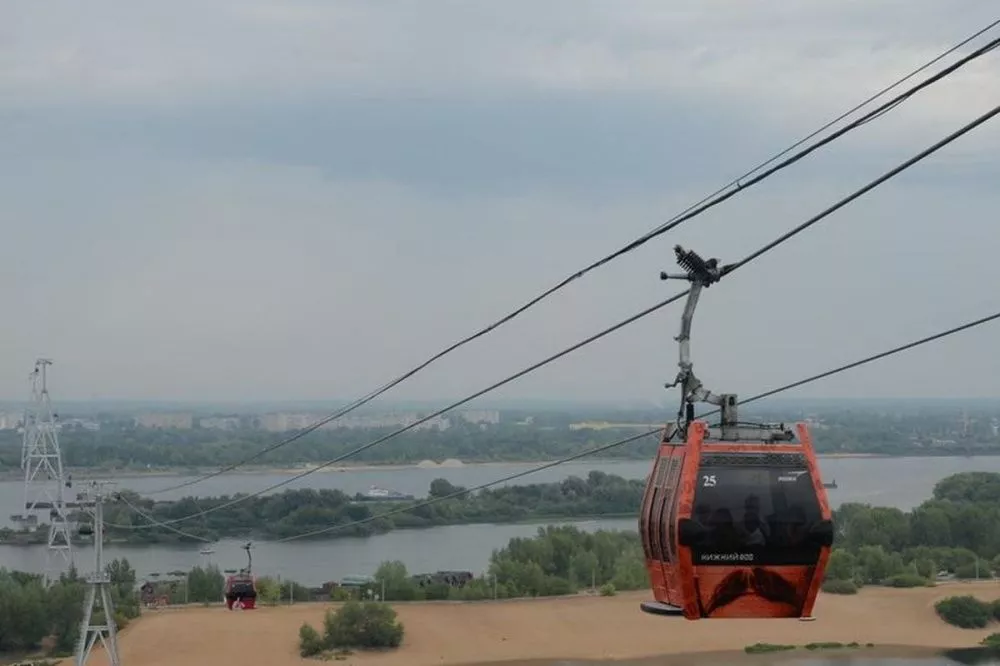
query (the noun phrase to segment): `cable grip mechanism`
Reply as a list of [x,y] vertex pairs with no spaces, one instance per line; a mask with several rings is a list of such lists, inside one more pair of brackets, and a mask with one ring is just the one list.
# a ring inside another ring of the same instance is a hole
[[723,423],[737,424],[735,396],[725,396],[714,394],[703,386],[693,372],[693,366],[690,356],[690,340],[692,320],[702,288],[706,288],[719,281],[729,267],[720,267],[718,259],[714,258],[705,259],[692,250],[686,250],[678,244],[674,249],[677,263],[685,272],[681,274],[670,274],[663,270],[660,274],[661,280],[682,279],[691,283],[682,317],[680,334],[674,339],[679,343],[679,371],[674,381],[665,385],[667,389],[680,385],[682,389],[681,403],[678,413],[678,427],[682,435],[686,437],[687,427],[693,417],[693,402],[706,402],[723,408]]
[[725,440],[751,439],[765,441],[790,440],[793,434],[782,425],[752,424],[739,424],[737,395],[732,393],[716,394],[708,390],[694,374],[690,354],[690,338],[693,315],[702,289],[708,287],[717,282],[734,268],[734,264],[720,267],[717,258],[704,259],[695,252],[678,245],[674,248],[677,262],[686,272],[682,274],[660,273],[661,280],[682,279],[691,282],[683,314],[680,333],[675,339],[679,344],[679,371],[674,382],[666,385],[666,389],[681,385],[682,393],[677,420],[677,431],[682,439],[686,440],[689,424],[694,420],[694,402],[704,402],[717,406],[721,414],[719,429],[719,438]]

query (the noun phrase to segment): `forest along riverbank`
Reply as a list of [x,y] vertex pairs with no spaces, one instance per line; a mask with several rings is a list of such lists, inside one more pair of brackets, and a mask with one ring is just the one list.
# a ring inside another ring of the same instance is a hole
[[[318,473],[341,473],[366,471],[443,470],[471,468],[490,468],[520,466],[539,466],[556,459],[524,460],[509,460],[503,461],[449,459],[441,462],[426,460],[415,463],[382,463],[342,464],[320,468],[320,463],[305,463],[297,465],[245,466],[226,474],[230,476],[263,475],[293,475],[311,469]],[[67,472],[77,478],[96,479],[145,479],[186,477],[192,478],[214,472],[218,468],[169,467],[168,468],[140,469],[67,468]],[[918,458],[922,459],[952,457],[937,455],[911,456],[877,453],[829,453],[818,455],[819,460],[853,459]],[[605,459],[595,458],[582,464],[594,465],[641,462],[645,464],[646,460],[626,459]],[[0,472],[0,482],[20,481],[23,476],[18,469]],[[989,454],[979,454],[971,457],[1000,457],[1000,451]]]
[[[480,572],[486,567],[493,548],[503,548],[512,537],[532,537],[538,526],[531,524],[482,525],[465,524],[414,530],[399,530],[370,537],[282,543],[260,541],[255,544],[254,568],[263,575],[295,579],[310,586],[352,575],[372,573],[388,553],[394,553],[413,572],[453,569]],[[954,458],[838,459],[823,462],[824,479],[837,479],[838,489],[828,491],[832,506],[837,507],[844,502],[859,502],[908,510],[929,498],[936,483],[949,474],[967,471],[1000,471],[1000,458]],[[199,555],[201,544],[110,546],[105,551],[109,558],[127,557],[142,576],[214,564],[222,569],[244,566],[245,558],[241,539],[225,539],[214,544],[214,554]],[[434,478],[448,477],[455,485],[473,486],[516,471],[507,466],[495,469],[411,470],[309,476],[302,480],[302,487],[319,487],[318,482],[336,480],[345,492],[364,491],[372,484],[423,496]],[[0,546],[0,566],[39,573],[44,559],[44,546]],[[185,491],[193,491],[205,486],[231,493],[255,489],[276,479],[248,476],[215,478]],[[521,481],[552,482],[575,476],[586,477],[593,465],[566,464],[526,478]],[[544,523],[573,523],[588,531],[599,529],[636,529],[635,519],[575,521],[568,518]],[[648,471],[648,462],[606,462],[599,470],[630,478],[643,478]],[[0,506],[14,506],[23,492],[19,484],[0,484]],[[78,560],[84,568],[91,558],[89,546],[78,549]],[[163,487],[163,480],[148,484],[150,488]],[[197,528],[196,520],[178,527]],[[128,487],[130,482],[123,478],[119,486]]]
[[[911,508],[928,495],[936,481],[950,474],[965,471],[1000,471],[1000,456],[955,457],[821,457],[821,468],[824,480],[837,480],[838,489],[830,494],[831,501],[870,501],[903,509]],[[352,495],[365,492],[373,485],[419,496],[426,495],[430,484],[435,478],[442,478],[457,486],[473,487],[537,467],[540,463],[493,463],[458,467],[407,468],[390,468],[375,466],[352,469],[343,473],[315,473],[288,484],[287,489],[336,489]],[[157,500],[177,500],[188,497],[202,498],[253,492],[288,479],[291,474],[260,472],[220,475],[193,485],[157,494]],[[592,469],[632,479],[644,479],[650,470],[651,460],[615,460],[585,459],[549,468],[518,479],[511,486],[560,481],[570,476],[586,477]],[[175,476],[168,479],[139,475],[120,475],[115,477],[119,489],[128,489],[142,495],[167,487],[195,481],[197,476]],[[0,507],[16,507],[23,499],[23,483],[15,481],[0,481]],[[0,526],[6,525],[10,511],[0,512]],[[75,480],[84,480],[86,476],[74,475]]]
[[[793,620],[745,620],[725,623],[723,631],[717,622],[694,622],[644,614],[637,605],[649,595],[643,591],[612,596],[455,603],[443,602],[393,603],[406,632],[402,646],[396,651],[352,657],[345,662],[370,666],[451,666],[497,662],[536,662],[540,660],[617,660],[724,651],[742,651],[745,646],[759,642],[801,646],[813,642],[872,643],[878,648],[893,646],[940,649],[973,647],[994,629],[968,630],[949,626],[937,617],[932,606],[939,599],[961,592],[990,600],[1000,597],[1000,584],[974,583],[912,589],[866,588],[854,596],[821,595],[816,606],[816,622],[804,623]],[[304,604],[290,607],[262,608],[251,613],[225,613],[214,607],[147,614],[128,628],[121,638],[122,662],[144,666],[214,666],[238,653],[243,666],[300,666],[302,662],[296,651],[298,629],[304,621],[320,627],[325,610],[333,604]],[[827,656],[796,649],[797,656]],[[859,657],[873,656],[861,649],[851,653]],[[247,636],[254,637],[248,650]]]
[[[429,459],[411,463],[345,463],[318,468],[317,473],[332,473],[356,471],[423,469],[448,469],[470,467],[490,467],[515,465],[540,465],[556,459],[519,460],[515,459],[499,461],[490,460],[450,458],[440,462]],[[198,475],[214,472],[217,468],[183,467],[166,467],[126,469],[115,469],[79,467],[66,468],[67,472],[77,476],[89,478],[112,478],[124,476],[138,478],[173,476]],[[275,465],[249,465],[233,470],[232,474],[292,474],[320,467],[320,463],[310,463]],[[948,457],[937,455],[913,456],[879,453],[827,453],[818,455],[818,459],[862,459],[908,457]],[[22,476],[16,469],[0,473],[0,480],[17,480]],[[617,459],[604,459],[594,457],[592,463],[636,462],[636,458]],[[993,454],[980,454],[975,457],[1000,456],[1000,451]]]

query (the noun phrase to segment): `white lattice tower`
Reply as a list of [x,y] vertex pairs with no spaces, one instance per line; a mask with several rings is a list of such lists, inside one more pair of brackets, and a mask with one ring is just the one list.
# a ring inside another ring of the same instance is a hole
[[24,473],[24,514],[12,516],[13,520],[28,529],[34,529],[38,524],[38,513],[48,511],[48,533],[45,572],[46,584],[57,577],[59,573],[71,567],[73,563],[71,539],[71,525],[68,519],[65,495],[66,482],[58,436],[59,427],[53,412],[47,386],[47,367],[52,364],[50,359],[38,359],[31,375],[32,385],[32,400],[25,414],[23,429],[22,466]]
[[[84,666],[98,640],[105,649],[109,666],[121,666],[117,642],[117,628],[114,617],[114,609],[111,592],[111,579],[105,567],[103,555],[104,518],[103,513],[104,503],[114,498],[110,490],[111,482],[91,482],[83,495],[81,493],[82,505],[92,507],[94,520],[93,528],[95,559],[95,569],[88,579],[88,587],[84,602],[83,613],[75,657],[75,666]],[[100,611],[101,619],[96,618],[95,611]]]

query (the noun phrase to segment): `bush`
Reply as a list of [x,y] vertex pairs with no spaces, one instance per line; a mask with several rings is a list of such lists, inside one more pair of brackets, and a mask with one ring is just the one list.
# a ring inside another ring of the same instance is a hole
[[834,579],[825,581],[821,588],[823,592],[831,594],[839,594],[846,595],[857,594],[858,588],[856,584],[850,580],[844,580]]
[[909,573],[903,573],[890,577],[884,581],[885,586],[900,588],[910,588],[930,586],[932,582],[920,575]]
[[303,657],[311,657],[320,654],[324,649],[324,641],[316,629],[307,623],[303,623],[300,628],[299,633],[299,639],[300,655]]
[[796,646],[793,645],[762,643],[756,643],[754,644],[745,646],[744,651],[749,654],[760,654],[794,650]]
[[388,604],[377,602],[365,602],[349,601],[336,611],[328,611],[325,620],[325,647],[330,648],[362,648],[373,649],[397,647],[401,644],[404,632],[403,626],[396,618],[396,613]]
[[261,577],[257,579],[256,584],[258,602],[264,605],[271,606],[277,605],[281,601],[282,588],[279,582],[273,578],[265,577]]
[[961,628],[981,628],[986,627],[991,618],[991,604],[981,601],[970,595],[948,597],[935,603],[935,609],[938,615],[947,623]]
[[606,583],[599,588],[599,592],[600,596],[610,597],[616,595],[616,589],[614,585],[610,583]]
[[452,587],[444,583],[432,583],[422,588],[425,600],[446,600],[449,598]]
[[996,650],[1000,649],[1000,633],[992,633],[984,638],[980,643],[981,646],[988,648],[992,650]]
[[991,605],[991,613],[994,619],[1000,621],[1000,599],[996,599],[998,600],[993,601]]

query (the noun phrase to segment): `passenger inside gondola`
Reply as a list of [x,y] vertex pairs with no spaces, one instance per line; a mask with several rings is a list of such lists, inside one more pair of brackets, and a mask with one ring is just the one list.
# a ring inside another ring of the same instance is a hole
[[763,521],[760,514],[760,499],[757,495],[749,494],[744,501],[743,518],[739,526],[744,545],[752,547],[764,547],[770,534],[770,529]]
[[803,546],[807,540],[809,528],[807,518],[804,511],[800,505],[793,505],[786,511],[784,519],[781,524],[782,531],[781,534],[780,545],[787,548],[795,548]]
[[693,516],[695,524],[704,529],[709,529],[711,520],[711,509],[709,505],[704,503],[700,503],[695,508]]
[[712,513],[711,522],[710,543],[711,547],[717,549],[725,551],[731,550],[740,547],[742,540],[740,534],[735,525],[732,513],[728,508],[719,508]]
[[[695,506],[692,517],[694,526],[708,528],[694,530],[692,545],[697,549],[695,562],[751,562],[759,564],[805,563],[814,559],[817,546],[809,543],[809,527],[819,519],[819,506],[810,474],[806,470],[765,468],[748,469],[735,466],[708,468],[701,470],[702,481],[696,489]],[[736,555],[742,552],[746,557]]]

